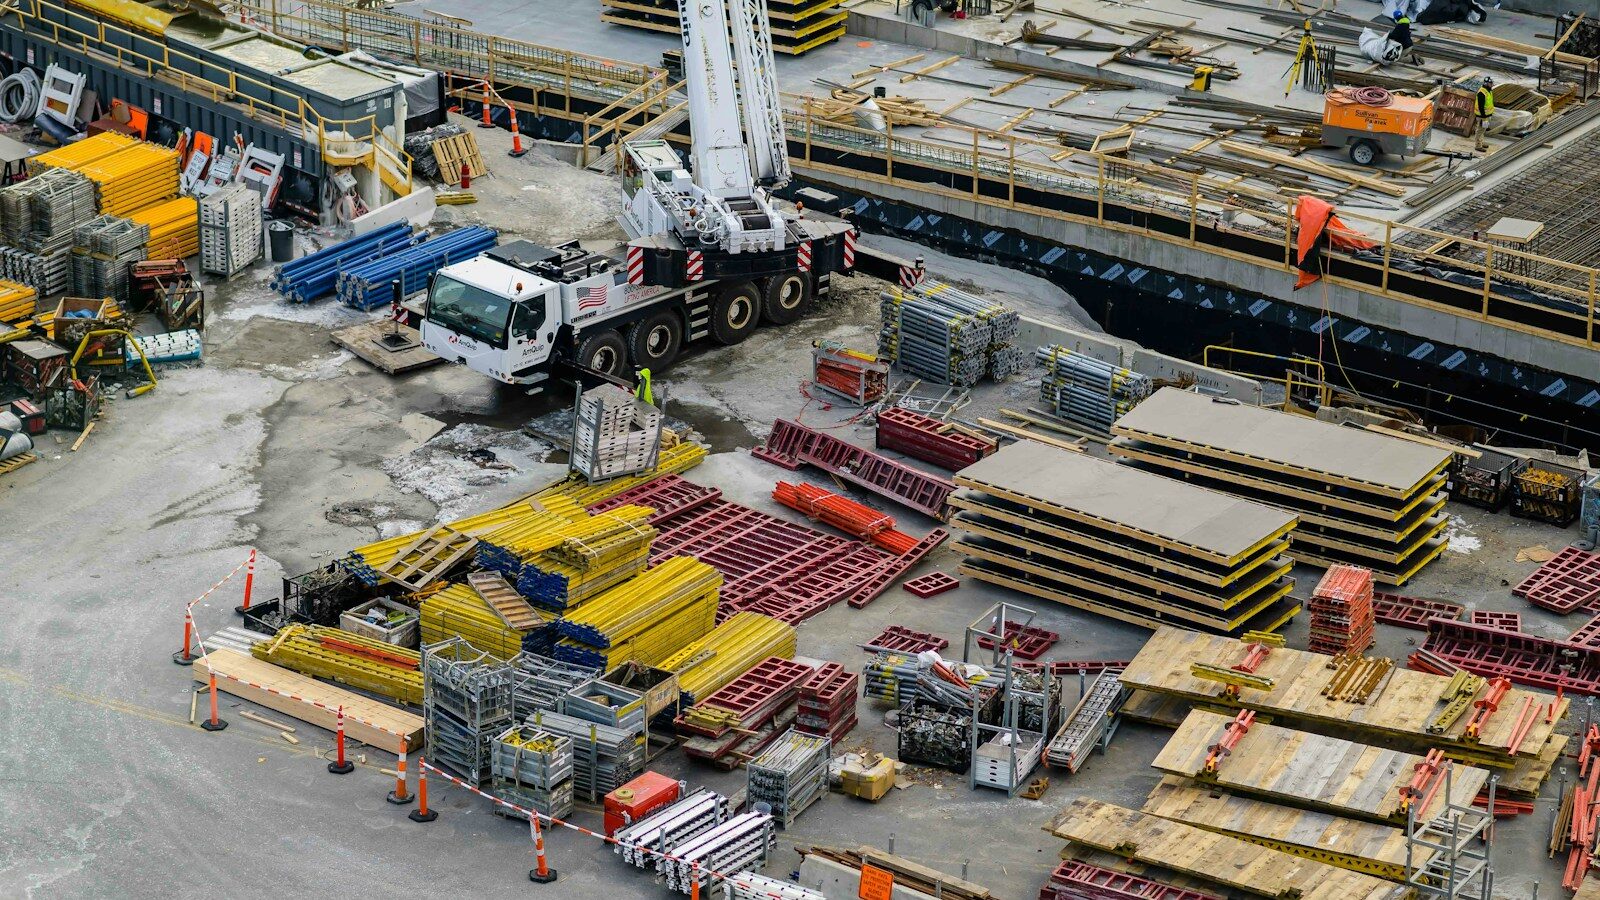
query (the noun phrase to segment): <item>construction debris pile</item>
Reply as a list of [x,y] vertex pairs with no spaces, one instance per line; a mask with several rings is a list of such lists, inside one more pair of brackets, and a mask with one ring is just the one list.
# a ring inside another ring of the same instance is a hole
[[1024,369],[1027,353],[1016,343],[1021,319],[1016,312],[1000,304],[980,298],[941,282],[926,279],[909,288],[894,287],[880,295],[879,358],[890,361],[898,370],[941,384],[970,387],[986,377],[1001,382]]

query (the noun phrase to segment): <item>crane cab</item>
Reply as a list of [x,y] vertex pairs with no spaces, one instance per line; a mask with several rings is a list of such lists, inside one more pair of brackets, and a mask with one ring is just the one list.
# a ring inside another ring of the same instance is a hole
[[447,360],[457,362],[509,384],[538,380],[525,374],[549,360],[562,319],[561,284],[537,272],[537,267],[559,259],[560,253],[523,240],[489,250],[477,257],[440,268],[430,285],[421,330],[423,347]]

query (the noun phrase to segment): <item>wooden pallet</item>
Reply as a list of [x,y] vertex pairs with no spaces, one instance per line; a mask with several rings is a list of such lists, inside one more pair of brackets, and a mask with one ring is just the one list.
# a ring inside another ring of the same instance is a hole
[[392,321],[364,323],[335,331],[329,335],[332,342],[389,375],[396,375],[444,362],[442,358],[422,347],[418,330]]
[[415,540],[375,570],[380,577],[414,591],[420,590],[442,575],[476,548],[478,539],[454,530],[444,525],[438,525],[423,533]]
[[475,135],[470,131],[437,140],[432,146],[443,181],[452,186],[459,186],[461,182],[462,165],[465,163],[472,178],[479,178],[489,173],[484,161]]
[[8,475],[29,464],[37,461],[39,457],[36,452],[30,451],[0,462],[0,476]]
[[538,616],[526,600],[499,574],[478,572],[467,575],[467,582],[507,627],[519,631],[528,631],[543,625],[545,620]]

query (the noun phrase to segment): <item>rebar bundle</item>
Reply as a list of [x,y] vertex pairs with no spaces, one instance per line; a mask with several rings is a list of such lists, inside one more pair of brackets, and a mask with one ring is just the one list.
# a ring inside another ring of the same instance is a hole
[[1059,346],[1038,347],[1035,359],[1047,369],[1041,383],[1041,397],[1056,416],[1097,433],[1108,434],[1114,421],[1152,393],[1154,385],[1150,377]]
[[[564,818],[571,814],[574,802],[573,778],[574,770],[573,744],[569,737],[553,734],[524,725],[515,725],[493,738],[491,757],[491,793],[501,799],[546,815]],[[522,814],[504,811],[518,817]]]
[[624,861],[641,869],[654,868],[660,855],[673,852],[676,847],[727,821],[730,813],[729,799],[709,789],[700,789],[616,831],[614,848]]
[[891,360],[901,370],[942,384],[969,387],[987,375],[998,382],[1022,370],[1025,354],[1013,345],[1020,331],[1020,315],[1001,304],[981,299],[937,280],[926,280],[909,289],[895,288],[880,294],[879,356]]
[[493,740],[512,724],[514,679],[511,667],[474,648],[459,637],[424,647],[422,657],[424,680],[424,723],[431,761],[446,768],[473,786],[481,786],[491,774]]
[[674,557],[568,612],[555,624],[562,638],[555,651],[556,658],[581,664],[612,666],[631,660],[654,666],[712,630],[723,576],[714,568],[691,557]]
[[831,743],[827,737],[807,735],[791,728],[747,764],[747,798],[750,803],[766,802],[778,826],[787,829],[800,814],[824,793],[827,780],[827,768],[831,753]]
[[642,771],[646,762],[646,749],[643,735],[558,713],[539,711],[526,723],[535,728],[572,739],[575,789],[590,802],[630,781]]
[[524,721],[538,711],[556,712],[563,697],[574,687],[603,673],[598,667],[580,666],[531,652],[524,652],[512,659],[514,687],[513,701],[515,719]]
[[772,817],[758,812],[747,812],[722,823],[676,848],[671,857],[656,857],[657,871],[665,875],[667,888],[687,895],[695,891],[695,883],[702,894],[720,884],[724,879],[719,873],[759,867],[773,847]]

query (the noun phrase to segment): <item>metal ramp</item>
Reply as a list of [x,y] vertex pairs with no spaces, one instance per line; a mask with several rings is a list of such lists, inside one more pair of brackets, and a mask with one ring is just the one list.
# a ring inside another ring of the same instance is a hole
[[627,141],[651,139],[662,139],[670,132],[689,118],[688,101],[681,101],[662,114],[620,140],[614,140],[609,144],[598,158],[586,166],[587,170],[603,174],[611,174],[615,172],[621,145]]
[[518,592],[500,575],[486,572],[475,572],[467,576],[468,583],[496,615],[507,627],[521,631],[528,631],[543,624],[543,620],[537,615],[524,597]]
[[1061,728],[1051,740],[1045,751],[1045,760],[1048,765],[1075,773],[1082,767],[1091,752],[1098,746],[1103,751],[1113,734],[1116,712],[1129,693],[1118,680],[1123,669],[1113,668],[1103,671],[1088,688]]

